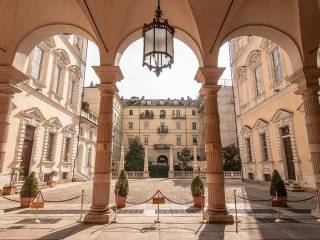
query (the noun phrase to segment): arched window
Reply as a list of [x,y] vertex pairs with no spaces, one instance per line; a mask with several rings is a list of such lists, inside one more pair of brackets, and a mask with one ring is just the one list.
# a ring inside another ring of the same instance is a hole
[[165,110],[160,110],[160,118],[164,119],[166,117],[166,113]]
[[250,68],[252,72],[253,86],[253,88],[255,96],[261,96],[264,92],[264,84],[261,71],[261,51],[256,50],[256,51],[251,52],[248,57],[247,64]]

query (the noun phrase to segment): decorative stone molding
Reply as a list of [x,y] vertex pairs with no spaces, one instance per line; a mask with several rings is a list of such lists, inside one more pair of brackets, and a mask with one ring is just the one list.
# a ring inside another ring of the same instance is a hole
[[[254,155],[253,142],[253,131],[251,127],[247,125],[245,125],[241,130],[241,135],[242,133],[244,152],[245,158],[245,162],[246,164],[250,164],[255,163]],[[250,148],[252,159],[252,161],[251,162],[248,158],[249,153],[247,152],[246,139],[249,139],[250,141]]]
[[247,59],[246,66],[250,66],[250,68],[253,68],[257,66],[261,63],[261,55],[262,51],[260,50],[256,50],[252,51],[248,56]]
[[247,79],[247,68],[243,66],[237,68],[235,73],[235,77],[237,81],[237,83],[241,83]]

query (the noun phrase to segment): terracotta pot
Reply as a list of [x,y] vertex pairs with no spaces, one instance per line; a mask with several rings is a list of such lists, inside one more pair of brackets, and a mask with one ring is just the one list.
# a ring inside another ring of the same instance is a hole
[[52,187],[55,186],[56,182],[57,181],[49,180],[46,182],[46,186]]
[[202,208],[205,203],[205,198],[204,196],[200,197],[202,196],[193,196],[193,201],[194,201],[193,203],[194,207],[201,208]]
[[3,189],[2,194],[5,195],[12,195],[16,193],[16,187],[14,186],[4,186]]
[[277,196],[273,196],[272,203],[272,207],[288,207],[287,204],[287,197],[281,196],[275,197]]
[[126,205],[126,197],[118,196],[116,200],[117,208],[124,208]]
[[31,199],[32,201],[33,197],[22,197],[20,201],[21,204],[20,205],[21,208],[29,208],[31,205]]

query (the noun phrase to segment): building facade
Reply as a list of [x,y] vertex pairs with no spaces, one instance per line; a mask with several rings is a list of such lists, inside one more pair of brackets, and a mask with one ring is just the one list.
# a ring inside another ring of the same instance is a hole
[[259,37],[248,36],[250,37],[239,37],[234,39],[229,42],[231,51],[232,70],[234,82],[238,136],[244,176],[245,178],[263,181],[270,181],[273,170],[277,169],[283,178],[295,186],[309,187],[313,188],[315,185],[305,122],[304,117],[304,109],[301,96],[295,94],[298,87],[290,82],[293,72],[291,60],[285,51],[277,45],[269,40]]
[[74,35],[65,34],[52,37],[38,44],[31,52],[23,68],[24,72],[29,78],[25,81],[18,83],[17,86],[19,93],[16,93],[12,101],[9,132],[8,137],[7,150],[5,154],[4,171],[1,177],[1,184],[7,184],[10,180],[10,173],[12,169],[16,169],[15,181],[22,180],[32,171],[35,171],[40,180],[45,181],[49,179],[52,172],[56,172],[54,178],[57,180],[67,180],[72,178],[73,166],[77,151],[77,138],[79,130],[79,118],[86,57],[87,41]]

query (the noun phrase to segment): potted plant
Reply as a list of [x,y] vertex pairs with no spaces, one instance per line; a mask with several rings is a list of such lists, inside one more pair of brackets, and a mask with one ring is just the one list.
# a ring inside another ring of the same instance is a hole
[[274,170],[272,176],[270,188],[270,194],[272,197],[272,206],[275,207],[287,207],[287,192],[284,181],[282,179],[278,171],[276,170]]
[[128,180],[124,169],[122,169],[117,179],[117,181],[115,187],[116,204],[118,208],[122,208],[125,207],[126,203],[126,198],[128,194],[129,190]]
[[47,186],[52,187],[56,184],[56,181],[53,180],[53,177],[58,175],[58,172],[53,170],[53,171],[49,173],[49,178],[47,182],[46,183]]
[[204,191],[204,186],[203,182],[199,176],[195,176],[192,180],[191,185],[191,191],[193,198],[193,202],[195,207],[199,207],[201,208],[203,207],[205,202]]
[[10,181],[9,186],[4,186],[3,189],[2,194],[5,195],[11,195],[16,193],[16,186],[14,186],[14,178],[16,175],[17,171],[19,171],[19,169],[17,168],[12,168],[11,171],[10,177]]
[[35,175],[35,172],[31,172],[31,173],[24,182],[20,192],[21,208],[26,208],[30,207],[31,201],[36,195],[37,194],[39,190],[39,186],[38,181]]

